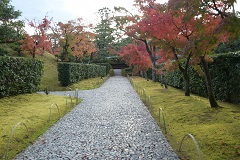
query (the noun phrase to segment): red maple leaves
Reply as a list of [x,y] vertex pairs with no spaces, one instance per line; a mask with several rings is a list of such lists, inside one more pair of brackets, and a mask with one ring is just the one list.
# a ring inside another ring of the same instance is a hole
[[52,44],[50,40],[47,35],[47,32],[49,28],[50,21],[45,17],[41,23],[37,24],[32,21],[29,22],[29,25],[34,28],[35,32],[34,35],[30,36],[27,32],[25,35],[25,37],[24,39],[20,41],[22,43],[21,48],[24,54],[25,53],[30,53],[34,59],[36,54],[42,54],[46,51],[52,53]]

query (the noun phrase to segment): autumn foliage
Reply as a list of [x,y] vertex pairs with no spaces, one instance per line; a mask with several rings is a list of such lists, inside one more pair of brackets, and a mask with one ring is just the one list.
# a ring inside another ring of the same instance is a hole
[[25,38],[19,42],[22,42],[21,49],[23,52],[24,53],[30,53],[34,59],[36,54],[42,54],[46,51],[52,53],[52,44],[50,40],[47,35],[47,32],[49,28],[50,21],[45,17],[41,23],[39,24],[33,23],[32,20],[29,24],[35,31],[34,35],[30,36],[29,34],[25,33]]
[[[171,70],[178,69],[182,72],[186,84],[185,89],[189,89],[189,84],[190,78],[188,74],[188,70],[189,66],[193,66],[195,68],[201,68],[196,66],[202,65],[207,84],[209,98],[212,107],[219,107],[213,97],[212,88],[209,72],[207,67],[207,63],[213,61],[210,57],[213,51],[219,43],[227,41],[230,35],[240,32],[236,27],[231,27],[226,23],[231,21],[234,17],[228,10],[233,4],[233,0],[229,0],[223,3],[222,1],[196,1],[192,0],[188,1],[170,0],[168,3],[162,4],[157,3],[153,0],[135,0],[135,6],[139,9],[141,17],[130,15],[116,18],[117,26],[129,36],[141,41],[144,43],[149,56],[152,61],[153,66],[155,70],[156,68],[155,64],[165,64],[163,70],[167,69]],[[189,90],[186,90],[185,95],[189,95]]]
[[77,57],[74,59],[80,60],[85,56],[90,56],[90,54],[97,51],[94,43],[93,42],[95,35],[95,34],[89,31],[86,31],[87,26],[84,26],[84,25],[81,18],[80,18],[76,20],[71,20],[66,23],[60,22],[59,22],[54,26],[52,27],[53,35],[52,33],[52,38],[55,42],[53,46],[54,48],[54,52],[55,54],[59,54],[62,61],[71,61],[71,57]]
[[120,49],[117,53],[129,66],[133,66],[137,65],[140,71],[147,71],[151,66],[151,61],[149,56],[146,50],[145,45],[143,42],[139,41],[133,41],[132,43],[127,45],[128,46],[122,46]]

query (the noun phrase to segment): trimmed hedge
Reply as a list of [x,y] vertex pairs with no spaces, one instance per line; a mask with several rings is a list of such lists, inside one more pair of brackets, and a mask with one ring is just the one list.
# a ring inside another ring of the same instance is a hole
[[60,82],[62,86],[68,86],[68,85],[82,80],[85,79],[97,77],[102,77],[106,76],[106,67],[104,66],[97,65],[91,64],[73,63],[65,62],[62,62],[58,63],[58,79]]
[[0,56],[0,69],[1,67],[0,74],[0,97],[2,97],[20,94],[27,93],[32,93],[37,91],[43,74],[43,70],[44,64],[43,66],[43,61],[37,60],[33,60],[25,58],[10,57],[4,56]]
[[[233,53],[223,54],[217,55],[213,57],[214,61],[212,61],[214,62],[209,64],[209,69],[212,80],[214,92],[216,97],[216,99],[229,102],[236,103],[240,103],[240,52],[237,53]],[[191,66],[189,70],[190,80],[190,91],[201,96],[207,97],[207,90],[205,81],[204,77],[200,77],[192,67]],[[178,88],[185,90],[184,89],[184,80],[182,75],[179,70],[176,71],[171,73],[167,73],[167,81],[168,85]]]
[[97,63],[97,65],[105,66],[106,68],[106,75],[110,74],[110,69],[113,69],[111,65],[108,63]]

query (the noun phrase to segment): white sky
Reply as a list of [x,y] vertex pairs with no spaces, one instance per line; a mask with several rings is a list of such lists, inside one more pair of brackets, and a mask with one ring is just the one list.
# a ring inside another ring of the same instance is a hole
[[[130,11],[132,7],[133,9],[134,0],[12,0],[11,4],[15,7],[16,10],[20,10],[22,12],[22,16],[24,19],[26,18],[30,20],[36,18],[36,20],[40,20],[45,17],[46,13],[50,19],[51,18],[53,17],[53,21],[60,21],[65,22],[63,21],[73,20],[81,17],[82,18],[88,22],[94,23],[96,20],[96,14],[98,10],[104,7],[107,7],[113,10],[114,6],[119,6],[127,8]],[[164,2],[167,0],[161,0]]]
[[[129,11],[133,11],[134,7],[133,8],[134,0],[11,0],[11,5],[15,6],[15,10],[18,10],[22,12],[22,16],[21,19],[27,19],[31,20],[36,19],[36,21],[38,21],[45,17],[45,15],[47,15],[49,19],[53,17],[53,21],[58,22],[58,21],[65,22],[69,20],[73,20],[79,18],[83,18],[88,24],[91,23],[96,24],[97,22],[97,18],[96,14],[98,10],[104,7],[107,7],[113,10],[114,6],[120,6],[125,8],[129,10]],[[240,11],[240,0],[237,0],[238,4],[235,4],[235,10]],[[167,0],[157,0],[157,2],[162,3],[167,2]]]

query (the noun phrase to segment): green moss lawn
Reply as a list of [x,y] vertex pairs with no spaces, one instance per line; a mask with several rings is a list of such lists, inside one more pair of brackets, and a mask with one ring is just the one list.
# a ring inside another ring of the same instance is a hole
[[69,100],[68,108],[66,108],[66,98],[63,96],[46,95],[32,94],[27,94],[21,95],[11,97],[7,97],[0,99],[0,126],[1,130],[0,135],[0,159],[5,158],[8,141],[13,127],[19,122],[25,123],[29,131],[30,136],[27,136],[27,131],[23,124],[19,125],[15,130],[10,144],[8,156],[10,160],[12,158],[21,151],[36,139],[48,129],[48,127],[55,123],[58,119],[58,111],[55,105],[52,108],[52,112],[51,121],[49,121],[50,113],[50,107],[54,102],[58,105],[61,117],[67,112],[71,110],[71,105]]
[[159,83],[148,81],[139,77],[133,77],[134,83],[145,88],[147,96],[150,96],[152,100],[153,109],[151,113],[164,132],[163,125],[163,120],[159,121],[159,108],[163,109],[165,116],[167,134],[165,134],[174,150],[184,159],[199,159],[198,155],[192,140],[190,138],[186,138],[183,142],[183,147],[181,153],[179,150],[180,143],[183,137],[188,133],[192,134],[196,139],[199,144],[199,146],[204,160],[236,160],[240,159],[240,105],[218,102],[223,107],[219,109],[210,108],[208,99],[194,95],[188,97],[184,96],[184,91],[170,87],[167,89],[163,88]]

